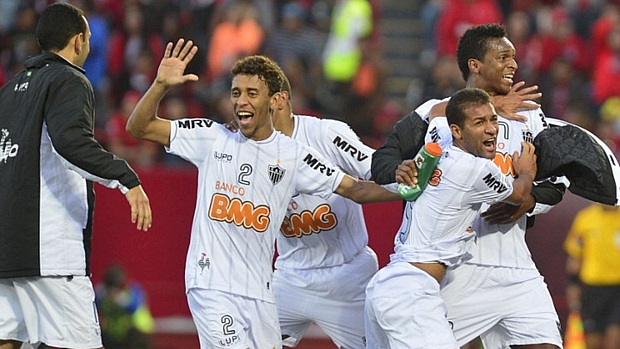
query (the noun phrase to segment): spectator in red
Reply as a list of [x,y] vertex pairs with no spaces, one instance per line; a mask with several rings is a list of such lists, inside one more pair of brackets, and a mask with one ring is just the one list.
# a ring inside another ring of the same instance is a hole
[[109,151],[124,159],[133,166],[140,167],[146,167],[151,166],[158,160],[160,147],[155,143],[136,139],[126,132],[125,127],[128,119],[138,102],[142,94],[136,91],[129,91],[124,94],[122,101],[121,107],[108,121],[106,127],[106,144]]
[[584,39],[574,31],[574,23],[568,12],[565,8],[557,6],[550,13],[550,18],[551,30],[543,36],[543,55],[540,68],[541,73],[547,73],[556,59],[561,57],[569,62],[575,72],[587,75],[591,66],[591,60]]
[[593,66],[592,92],[592,96],[595,102],[600,105],[611,96],[620,96],[620,84],[617,83],[620,81],[620,25],[617,25],[608,33],[607,40],[608,47],[612,50],[610,54],[599,57],[597,65]]
[[[130,89],[130,85],[127,80],[131,74],[132,70],[139,70],[142,75],[144,68],[136,64],[137,61],[148,62],[145,57],[150,55],[152,59],[156,60],[163,56],[164,50],[164,43],[160,35],[156,33],[151,33],[146,29],[143,6],[138,3],[134,3],[126,2],[124,10],[124,16],[123,27],[114,31],[110,39],[108,55],[108,73],[111,79],[113,92],[117,98],[120,98],[124,92]],[[151,81],[156,72],[157,64],[150,63],[150,71],[145,81]]]
[[540,36],[533,32],[533,26],[532,19],[528,13],[523,11],[514,11],[507,17],[506,28],[508,35],[516,50],[516,61],[519,62],[519,67],[515,81],[523,80],[531,84],[538,81],[539,69],[541,63],[543,46],[542,41]]
[[599,65],[602,59],[609,55],[614,55],[613,51],[608,44],[608,34],[612,31],[615,26],[620,25],[620,6],[616,3],[607,3],[604,7],[600,17],[593,23],[591,30],[591,37],[593,57],[593,66]]
[[439,56],[455,56],[458,40],[464,33],[468,29],[476,25],[488,23],[503,23],[503,16],[501,10],[496,0],[447,0],[444,9],[437,22],[436,32],[437,42],[437,50]]

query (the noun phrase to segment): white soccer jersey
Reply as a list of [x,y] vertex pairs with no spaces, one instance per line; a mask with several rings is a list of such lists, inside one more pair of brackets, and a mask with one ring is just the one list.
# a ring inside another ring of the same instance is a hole
[[[348,262],[368,245],[368,236],[361,205],[334,193],[327,199],[314,195],[305,195],[301,194],[291,199],[281,231],[277,238],[278,256],[275,264],[276,268],[308,269],[341,265]],[[374,150],[363,144],[349,126],[339,121],[314,118],[316,117],[294,115],[295,124],[292,138],[315,149],[331,162],[353,176],[368,180],[370,176],[371,157]]]
[[[478,216],[472,227],[478,234],[477,243],[471,251],[472,257],[467,263],[517,268],[536,269],[525,241],[526,216],[524,215],[515,223],[501,225],[497,224],[490,225]],[[524,110],[517,112],[527,118],[526,122],[508,120],[499,115],[498,119],[499,129],[497,141],[497,153],[493,161],[503,173],[513,181],[515,174],[512,164],[512,154],[516,151],[521,152],[521,142],[526,141],[532,142],[534,137],[540,132],[547,127],[543,111],[539,108],[535,110]],[[427,141],[437,141],[443,146],[452,143],[450,131],[434,129],[434,124],[440,128],[448,126],[444,118],[436,118],[429,127],[427,135]],[[416,111],[422,118],[427,119],[431,107],[435,104],[445,100],[431,100],[420,106]],[[550,207],[543,208],[538,203],[535,212],[543,212]],[[481,213],[487,209],[489,205],[483,205]]]
[[492,203],[504,200],[512,193],[513,188],[511,183],[492,162],[484,158],[477,157],[454,146],[444,149],[442,157],[426,189],[415,202],[408,202],[403,214],[403,221],[395,240],[395,252],[391,257],[391,262],[413,262],[430,263],[439,262],[451,267],[459,264],[469,257],[467,253],[473,243],[475,232],[470,228],[483,203]]
[[267,301],[274,302],[271,284],[274,243],[291,198],[298,192],[327,197],[337,188],[344,175],[338,168],[333,167],[315,151],[277,132],[261,142],[248,139],[240,132],[230,132],[222,125],[207,119],[182,119],[171,122],[170,146],[167,150],[192,162],[198,169],[198,194],[186,264],[186,288],[200,288],[213,289]]

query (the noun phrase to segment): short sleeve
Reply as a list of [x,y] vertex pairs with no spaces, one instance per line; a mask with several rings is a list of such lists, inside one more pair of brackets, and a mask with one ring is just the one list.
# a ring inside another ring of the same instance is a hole
[[513,190],[512,184],[508,179],[492,161],[481,158],[475,158],[476,163],[476,167],[481,169],[475,177],[472,186],[472,190],[467,200],[471,203],[485,203],[492,204],[506,199],[512,194]]

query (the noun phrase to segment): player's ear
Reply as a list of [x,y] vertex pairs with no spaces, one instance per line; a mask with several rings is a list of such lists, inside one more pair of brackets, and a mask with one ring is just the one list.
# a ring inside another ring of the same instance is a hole
[[450,126],[451,132],[453,139],[458,139],[459,141],[462,137],[462,132],[461,128],[457,125],[455,124],[451,124]]
[[73,47],[74,53],[79,56],[81,52],[83,47],[82,45],[84,41],[85,38],[83,33],[80,33],[71,38],[71,42]]
[[279,101],[283,98],[281,96],[281,92],[276,92],[271,96],[270,103],[270,109],[275,110],[273,111],[281,109],[279,106],[281,103],[281,101]]
[[478,74],[480,71],[481,66],[481,62],[478,60],[474,58],[472,58],[468,60],[468,67],[470,72],[473,73]]

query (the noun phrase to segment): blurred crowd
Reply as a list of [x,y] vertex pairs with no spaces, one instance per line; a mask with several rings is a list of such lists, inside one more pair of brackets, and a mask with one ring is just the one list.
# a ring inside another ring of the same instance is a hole
[[[363,135],[376,112],[375,105],[381,105],[378,70],[371,65],[380,60],[380,51],[372,45],[378,41],[373,37],[376,6],[369,0],[303,0],[289,1],[267,0],[62,0],[72,3],[85,11],[92,33],[90,54],[84,68],[94,88],[96,99],[96,138],[109,149],[136,166],[151,166],[155,164],[169,164],[175,166],[185,163],[176,157],[164,154],[161,148],[147,142],[135,140],[125,132],[124,125],[139,97],[146,91],[154,77],[166,44],[181,37],[194,41],[199,47],[198,57],[193,60],[187,72],[197,74],[201,80],[170,92],[162,103],[161,116],[172,119],[184,117],[208,117],[220,122],[227,122],[233,117],[229,96],[231,66],[240,57],[255,54],[269,55],[279,63],[289,78],[293,87],[292,102],[297,113],[349,120]],[[22,70],[25,58],[39,53],[34,33],[38,14],[51,0],[1,0],[0,5],[0,85]]]
[[[178,166],[185,163],[151,143],[134,140],[123,130],[126,120],[137,101],[153,80],[166,43],[182,37],[197,42],[200,51],[187,70],[200,76],[200,81],[171,92],[162,103],[161,116],[172,119],[184,117],[208,117],[220,122],[228,122],[232,116],[229,94],[229,69],[238,57],[254,54],[268,55],[279,63],[291,81],[293,109],[297,113],[344,120],[371,146],[378,147],[395,122],[420,101],[448,96],[465,85],[454,59],[458,38],[470,26],[487,22],[504,23],[516,48],[519,67],[515,81],[525,80],[528,85],[538,85],[544,97],[539,101],[548,116],[564,119],[587,128],[607,140],[616,153],[620,148],[620,71],[620,0],[422,0],[420,15],[424,45],[417,63],[423,76],[412,81],[407,105],[399,105],[386,96],[387,67],[382,46],[379,20],[382,4],[380,0],[65,0],[85,10],[92,31],[91,50],[85,69],[96,93],[96,137],[109,149],[136,166],[163,164]],[[38,13],[54,0],[1,0],[0,5],[0,86],[20,71],[26,58],[39,53],[34,32]]]

